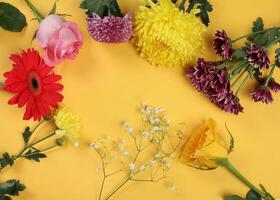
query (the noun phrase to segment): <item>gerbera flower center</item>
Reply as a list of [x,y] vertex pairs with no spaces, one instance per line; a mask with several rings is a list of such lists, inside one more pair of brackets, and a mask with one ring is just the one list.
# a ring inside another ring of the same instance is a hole
[[28,82],[29,88],[32,94],[36,96],[38,96],[41,92],[41,82],[40,78],[36,73],[32,72],[31,72],[28,77]]

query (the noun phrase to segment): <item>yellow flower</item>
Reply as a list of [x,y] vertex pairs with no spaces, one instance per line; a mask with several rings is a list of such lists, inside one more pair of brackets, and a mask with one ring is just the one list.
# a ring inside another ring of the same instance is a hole
[[195,8],[189,13],[180,10],[169,0],[158,0],[158,3],[155,3],[150,0],[146,0],[148,6],[142,6],[137,10],[135,14],[134,41],[141,56],[147,59],[152,64],[166,66],[184,66],[192,62],[200,52],[202,48],[202,34],[206,29],[200,20],[195,16],[199,11]]
[[217,135],[215,128],[216,128],[216,124],[214,120],[210,119],[210,120],[206,121],[203,125],[196,130],[186,142],[183,151],[181,159],[183,163],[197,168],[204,169],[210,169],[218,167],[217,163],[212,160],[216,159],[227,158],[229,151],[226,142]]
[[61,107],[57,112],[54,117],[55,123],[58,128],[58,130],[56,130],[56,136],[58,140],[62,140],[67,139],[76,147],[80,146],[79,145],[79,142],[81,126],[80,118],[76,115],[67,107]]

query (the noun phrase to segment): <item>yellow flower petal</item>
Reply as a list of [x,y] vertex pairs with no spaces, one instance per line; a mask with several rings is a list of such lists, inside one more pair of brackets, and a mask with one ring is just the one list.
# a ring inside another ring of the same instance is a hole
[[141,6],[135,14],[134,41],[141,56],[147,59],[151,63],[155,65],[170,66],[184,66],[194,60],[202,48],[202,34],[206,29],[199,19],[195,16],[198,10],[194,9],[189,13],[181,11],[169,0],[158,0],[158,3],[154,3],[149,0],[148,3],[149,7],[145,6]]

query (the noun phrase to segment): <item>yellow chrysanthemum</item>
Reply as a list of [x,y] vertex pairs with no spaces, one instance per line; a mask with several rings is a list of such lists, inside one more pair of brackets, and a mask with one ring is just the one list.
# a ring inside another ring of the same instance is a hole
[[146,0],[148,5],[149,6],[141,6],[135,13],[134,41],[141,56],[147,59],[152,64],[166,66],[184,66],[194,60],[202,48],[202,34],[206,29],[200,20],[195,16],[199,11],[195,8],[189,13],[180,10],[169,0],[160,0],[156,3],[152,2],[152,0]]
[[61,107],[57,112],[54,117],[55,123],[58,128],[58,129],[56,132],[56,136],[58,140],[64,140],[65,138],[69,140],[75,147],[78,147],[79,146],[79,142],[81,126],[80,118],[76,115],[67,107]]

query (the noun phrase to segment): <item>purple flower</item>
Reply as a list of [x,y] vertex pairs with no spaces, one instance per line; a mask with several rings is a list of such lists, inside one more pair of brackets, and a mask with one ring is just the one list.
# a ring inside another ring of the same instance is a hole
[[258,47],[254,44],[251,44],[251,45],[246,52],[246,58],[251,65],[255,68],[261,68],[259,69],[265,68],[269,68],[270,61],[267,55],[264,51],[264,50]]
[[273,79],[270,79],[269,83],[268,81],[268,86],[272,91],[276,92],[280,92],[280,84],[278,83],[272,78]]
[[219,55],[224,59],[231,59],[232,57],[233,51],[230,38],[228,37],[226,32],[223,29],[222,31],[218,31],[215,33],[214,42],[214,49],[215,49],[217,54]]
[[186,75],[190,78],[193,84],[197,91],[201,92],[209,98],[211,102],[217,105],[221,109],[227,112],[237,114],[243,111],[243,108],[231,90],[230,86],[230,82],[228,78],[228,74],[226,68],[222,69],[217,69],[216,67],[217,63],[211,62],[207,62],[203,59],[198,59],[196,67],[189,68]]
[[254,101],[257,102],[261,101],[262,102],[268,104],[273,102],[273,98],[270,90],[267,86],[263,86],[263,85],[261,86],[251,93],[251,96]]
[[94,12],[90,18],[89,16],[87,20],[88,24],[88,30],[90,34],[95,40],[100,42],[115,43],[125,42],[129,40],[131,37],[133,32],[132,30],[133,26],[131,13],[127,13],[124,17],[107,16],[102,19],[100,16],[95,13]]

